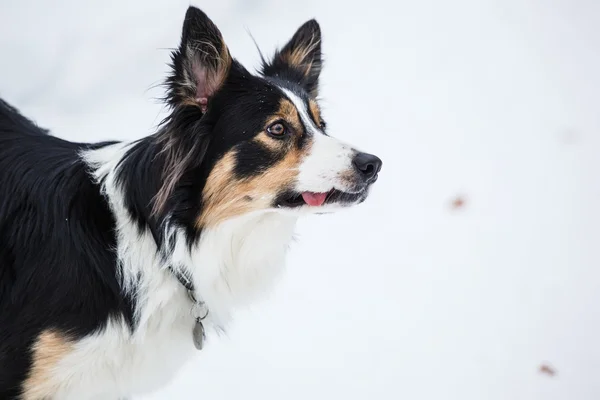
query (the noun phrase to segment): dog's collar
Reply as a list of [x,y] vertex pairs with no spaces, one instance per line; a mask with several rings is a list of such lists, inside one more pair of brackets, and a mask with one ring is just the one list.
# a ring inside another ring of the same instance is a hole
[[182,285],[188,292],[193,299],[194,302],[196,302],[194,295],[195,289],[192,281],[188,274],[179,270],[173,268],[173,267],[169,266],[169,269],[171,272]]
[[169,266],[169,270],[187,291],[190,298],[194,305],[192,311],[196,322],[192,332],[193,343],[198,350],[202,350],[206,336],[204,327],[202,322],[208,315],[209,311],[204,302],[198,299],[192,279],[186,272],[175,269]]

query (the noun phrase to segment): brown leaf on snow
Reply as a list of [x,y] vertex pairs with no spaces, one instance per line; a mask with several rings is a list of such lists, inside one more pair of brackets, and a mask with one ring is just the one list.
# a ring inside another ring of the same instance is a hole
[[452,201],[451,206],[451,208],[454,210],[458,210],[464,208],[465,204],[465,200],[463,196],[458,196]]
[[556,374],[557,373],[555,369],[547,364],[542,364],[539,368],[539,372],[543,374],[547,375],[551,377],[555,376]]

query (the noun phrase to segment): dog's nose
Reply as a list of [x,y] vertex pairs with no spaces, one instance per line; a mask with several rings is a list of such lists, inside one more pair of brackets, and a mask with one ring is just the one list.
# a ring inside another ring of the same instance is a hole
[[364,179],[369,183],[374,182],[382,166],[382,161],[376,156],[371,154],[365,153],[358,153],[354,156],[353,163],[357,170]]

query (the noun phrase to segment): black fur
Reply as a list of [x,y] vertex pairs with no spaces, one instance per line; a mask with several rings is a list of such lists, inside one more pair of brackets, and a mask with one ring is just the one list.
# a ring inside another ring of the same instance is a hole
[[77,152],[106,145],[71,143],[49,135],[4,102],[0,103],[0,399],[16,398],[20,390],[17,383],[24,379],[30,366],[30,349],[32,342],[42,330],[56,329],[76,339],[102,328],[110,315],[122,316],[133,326],[133,299],[123,295],[116,277],[114,220],[105,200],[89,175]]
[[265,171],[279,161],[282,155],[267,148],[259,142],[248,141],[242,143],[237,146],[237,153],[235,169],[236,175],[241,178],[247,178]]

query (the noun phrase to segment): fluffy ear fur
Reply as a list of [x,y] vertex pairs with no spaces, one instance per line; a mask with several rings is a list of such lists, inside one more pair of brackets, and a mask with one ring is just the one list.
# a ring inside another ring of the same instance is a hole
[[162,122],[163,128],[157,136],[157,141],[164,164],[164,173],[159,190],[153,200],[153,214],[157,215],[163,210],[175,191],[185,173],[202,163],[210,141],[204,117],[210,109],[212,96],[222,87],[230,72],[232,64],[232,58],[219,30],[206,14],[199,9],[190,6],[185,15],[180,46],[172,52],[172,73],[167,80],[167,102],[172,108],[170,115]]
[[218,90],[226,79],[232,63],[232,58],[219,30],[203,11],[190,5],[186,13],[182,31],[182,37],[180,47],[171,54],[173,72],[167,81],[168,91],[167,100],[173,106],[184,104],[198,106],[204,114],[209,106],[210,99]]
[[271,62],[263,62],[263,66],[262,71],[265,76],[277,77],[295,82],[304,87],[312,96],[316,97],[318,93],[318,80],[322,66],[321,41],[321,31],[318,23],[313,19],[303,24],[297,31],[289,42],[280,50],[276,52]]

